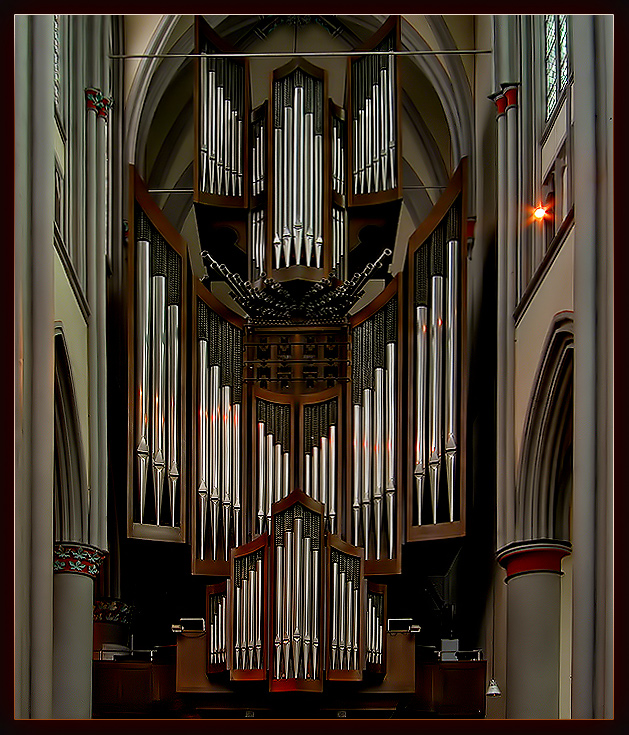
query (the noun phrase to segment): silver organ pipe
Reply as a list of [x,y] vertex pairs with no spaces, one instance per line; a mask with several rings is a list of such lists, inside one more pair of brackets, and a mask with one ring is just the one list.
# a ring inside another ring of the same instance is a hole
[[152,335],[152,379],[151,446],[152,454],[151,459],[156,518],[156,523],[160,526],[160,515],[166,470],[165,422],[166,414],[166,348],[166,264],[167,246],[162,237],[157,235],[153,244],[152,255],[152,275],[151,279],[152,295],[151,309]]
[[274,479],[274,461],[275,457],[274,450],[274,436],[272,432],[273,428],[273,423],[271,426],[267,426],[267,433],[265,439],[265,452],[266,456],[265,463],[266,472],[265,479],[265,528],[269,529],[271,514],[271,507],[274,500],[274,491],[273,487]]
[[304,148],[304,175],[303,179],[304,197],[304,261],[307,266],[311,265],[311,260],[314,241],[314,223],[313,219],[314,209],[314,189],[313,185],[314,161],[314,81],[312,77],[306,76],[305,80]]
[[372,666],[381,666],[383,662],[384,644],[384,595],[368,590],[367,599],[366,622],[367,626],[366,659],[367,667]]
[[316,679],[318,663],[317,651],[319,639],[318,625],[320,540],[318,530],[321,517],[297,503],[274,516],[274,541],[277,584],[275,592],[275,611],[272,636],[275,658],[271,673],[275,679]]
[[242,334],[239,328],[226,321],[198,298],[197,304],[198,338],[198,403],[199,419],[197,439],[197,484],[199,499],[199,549],[198,558],[205,560],[207,546],[211,549],[211,560],[218,560],[218,544],[221,528],[223,536],[222,554],[225,561],[229,559],[229,547],[240,543],[242,494],[241,458],[242,348]]
[[258,504],[257,508],[258,528],[258,534],[262,533],[265,525],[266,507],[265,495],[266,485],[266,471],[265,466],[266,462],[265,439],[265,422],[260,420],[260,405],[259,403],[257,430],[257,451],[258,467],[257,482]]
[[457,209],[451,209],[448,224],[448,238],[446,250],[447,265],[446,278],[446,294],[444,314],[445,326],[445,390],[444,394],[445,408],[445,451],[448,492],[449,520],[454,522],[454,499],[455,465],[457,446],[457,398],[456,365],[458,364],[457,335],[458,316],[457,309],[457,301],[459,286],[459,271],[458,214]]
[[208,646],[208,652],[209,664],[216,669],[224,668],[227,662],[226,635],[226,592],[219,592],[208,596],[208,617],[207,624]]
[[231,510],[233,501],[232,494],[233,464],[236,459],[232,453],[233,431],[233,424],[231,394],[231,385],[226,385],[221,389],[222,421],[223,466],[222,487],[223,531],[224,539],[224,558],[228,559],[229,549],[229,541],[231,526]]
[[270,529],[271,505],[290,493],[290,438],[289,434],[290,418],[290,406],[257,399],[257,444],[256,448],[257,496],[257,534]]
[[234,557],[234,609],[232,617],[233,632],[232,643],[233,668],[239,670],[256,670],[264,667],[264,612],[265,608],[264,559],[263,548]]
[[208,115],[210,115],[208,93],[208,60],[206,56],[202,56],[199,61],[200,76],[199,83],[199,89],[200,101],[199,108],[200,118],[199,123],[200,145],[200,187],[203,192],[209,190],[209,181],[208,136]]
[[432,233],[430,249],[430,299],[429,336],[430,352],[428,370],[429,384],[428,405],[429,453],[428,466],[430,478],[433,522],[437,523],[437,510],[441,480],[441,464],[443,449],[442,419],[443,397],[443,320],[444,290],[443,267],[443,231],[439,228]]
[[312,639],[312,567],[311,559],[312,557],[312,519],[310,514],[306,513],[304,519],[303,556],[304,562],[303,566],[304,572],[302,632],[303,644],[302,648],[303,666],[302,670],[304,678],[310,678],[310,666]]
[[284,266],[288,266],[290,262],[291,243],[293,236],[292,230],[293,212],[292,186],[294,146],[293,135],[292,82],[292,78],[288,77],[283,80],[284,112],[284,121],[283,134],[284,140],[283,183],[282,194],[283,202],[282,207],[284,215],[283,220],[283,232],[282,237],[284,257]]
[[[393,297],[371,316],[352,329],[352,421],[352,540],[355,546],[362,536],[366,558],[387,559],[395,558],[395,483],[395,442],[397,407],[396,402],[396,371],[397,297]],[[373,534],[370,527],[373,518]],[[373,535],[373,550],[371,541]]]
[[199,110],[200,163],[199,172],[199,186],[201,191],[214,195],[233,196],[241,196],[243,189],[244,157],[244,69],[242,65],[231,60],[212,55],[215,49],[207,42],[203,48],[203,52],[210,55],[200,57]]
[[328,443],[329,455],[328,470],[329,468],[328,491],[328,511],[329,525],[331,533],[337,534],[337,520],[338,516],[337,509],[337,495],[336,491],[337,481],[337,468],[336,453],[337,449],[336,436],[336,425],[332,423],[329,427]]
[[322,134],[323,116],[322,83],[299,68],[273,83],[274,166],[273,209],[275,214],[273,229],[274,267],[279,268],[302,264],[321,267],[322,250],[323,160]]
[[275,530],[276,585],[275,592],[275,623],[274,646],[275,679],[286,678],[282,675],[284,671],[282,665],[283,622],[284,620],[283,607],[285,596],[285,549],[284,542],[283,525],[281,517],[277,515]]
[[359,557],[342,551],[333,545],[330,548],[330,579],[328,584],[330,627],[328,657],[330,670],[339,671],[359,670],[358,654],[360,635],[359,627],[361,578],[361,563]]
[[168,275],[167,314],[167,323],[168,391],[166,424],[167,438],[167,469],[170,506],[170,525],[175,527],[176,498],[179,478],[179,387],[180,383],[179,366],[180,338],[179,334],[181,263],[179,257],[173,250],[169,249],[167,256]]
[[[217,154],[216,156],[218,138],[217,115],[217,91],[215,61],[214,59],[208,59],[208,105],[209,113],[206,117],[206,122],[208,130],[207,134],[209,163],[208,168],[208,193],[214,193],[216,189],[217,175]],[[205,106],[202,98],[200,106],[202,110]]]
[[[353,192],[359,195],[388,190],[396,186],[395,168],[397,139],[396,114],[394,105],[396,81],[395,62],[393,55],[384,54],[364,57],[352,63],[352,93],[353,107],[352,124],[354,140],[353,151]],[[394,39],[392,35],[383,40],[374,50],[383,52],[394,50]]]
[[139,494],[139,509],[140,523],[143,523],[150,458],[149,436],[150,377],[150,306],[151,300],[150,283],[150,236],[150,226],[145,214],[141,213],[137,219],[136,250],[135,300],[136,320],[135,374],[136,386],[136,411],[135,428]]
[[294,124],[293,140],[294,144],[293,159],[293,191],[294,213],[293,231],[295,263],[300,265],[304,230],[303,214],[305,149],[304,118],[304,95],[303,80],[301,74],[297,71],[296,85],[293,92]]
[[429,338],[428,329],[428,308],[429,248],[425,244],[415,253],[415,324],[414,328],[415,342],[415,463],[414,475],[416,488],[417,520],[418,526],[425,522],[422,515],[426,474],[427,470],[428,447],[426,438],[427,396],[426,386],[428,362],[428,342]]
[[208,342],[207,338],[201,338],[198,343],[199,357],[199,429],[198,433],[199,441],[197,457],[198,461],[197,475],[198,479],[198,487],[197,491],[200,503],[200,558],[205,559],[205,540],[207,521],[207,510],[209,479],[208,475],[209,469],[208,450],[209,414],[209,403],[207,374],[208,356]]

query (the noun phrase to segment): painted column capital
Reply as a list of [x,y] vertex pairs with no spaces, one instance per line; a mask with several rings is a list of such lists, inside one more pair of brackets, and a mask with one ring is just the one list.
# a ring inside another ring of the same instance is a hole
[[99,89],[93,88],[85,88],[86,106],[87,111],[91,110],[97,113],[97,117],[104,119],[106,123],[108,119],[108,113],[113,104],[113,99],[110,97],[105,97]]
[[107,553],[93,546],[76,542],[57,542],[54,544],[53,563],[53,573],[70,573],[79,574],[93,578],[96,577]]
[[507,105],[507,98],[503,92],[499,92],[494,94],[489,97],[495,104],[497,109],[497,117],[499,118],[505,113]]
[[497,560],[507,573],[505,581],[509,581],[513,577],[531,573],[546,572],[561,574],[561,560],[571,553],[571,544],[566,541],[559,541],[546,539],[516,542],[509,544],[497,552]]
[[516,107],[517,105],[518,88],[516,84],[512,84],[510,85],[503,85],[503,93],[506,100],[506,108]]

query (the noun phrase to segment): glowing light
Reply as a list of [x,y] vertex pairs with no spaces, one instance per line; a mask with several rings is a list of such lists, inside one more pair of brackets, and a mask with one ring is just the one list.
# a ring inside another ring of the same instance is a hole
[[546,208],[544,207],[540,204],[534,211],[533,216],[539,221],[543,220],[546,215]]

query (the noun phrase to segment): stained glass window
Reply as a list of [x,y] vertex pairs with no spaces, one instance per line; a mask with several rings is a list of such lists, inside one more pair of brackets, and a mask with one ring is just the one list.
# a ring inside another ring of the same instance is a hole
[[568,83],[569,73],[569,40],[568,15],[545,15],[544,18],[546,97],[546,118],[550,117],[556,107],[560,94]]

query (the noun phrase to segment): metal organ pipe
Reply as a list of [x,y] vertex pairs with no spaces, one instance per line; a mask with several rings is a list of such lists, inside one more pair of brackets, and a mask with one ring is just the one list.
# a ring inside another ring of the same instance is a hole
[[294,99],[293,104],[294,110],[293,187],[294,216],[293,223],[294,247],[295,263],[300,265],[303,235],[303,213],[304,163],[303,159],[305,146],[304,133],[304,108],[303,87],[299,83],[302,77],[298,75],[294,92]]
[[395,356],[396,342],[387,342],[386,347],[386,463],[385,483],[388,529],[388,558],[394,558],[394,524],[395,502],[395,444],[396,422],[395,379],[396,363]]
[[374,375],[374,383],[373,400],[374,404],[373,465],[373,479],[374,522],[376,553],[376,560],[380,560],[381,548],[382,504],[384,493],[384,425],[385,393],[384,370],[376,367]]
[[294,151],[293,130],[292,89],[291,81],[288,76],[284,81],[284,126],[283,130],[284,138],[283,197],[283,205],[284,219],[282,236],[284,255],[284,265],[288,266],[290,262],[291,241],[293,236],[292,228],[293,216],[292,180],[293,174],[293,155]]
[[450,238],[447,244],[447,289],[445,305],[445,410],[445,451],[450,521],[454,521],[454,498],[455,464],[457,447],[456,424],[456,376],[457,354],[457,328],[458,258],[458,239]]
[[213,60],[208,59],[208,75],[209,113],[206,119],[208,130],[207,134],[209,151],[208,178],[209,193],[214,193],[215,189],[217,176],[216,167],[217,162],[216,158],[217,142],[217,103],[216,80],[216,73]]
[[430,432],[429,441],[429,465],[431,488],[433,522],[437,521],[437,505],[440,476],[440,466],[442,451],[441,417],[442,401],[442,346],[443,304],[443,276],[436,275],[431,278],[430,348],[431,357],[429,365],[430,385],[429,403],[430,407],[429,416],[430,420],[429,427]]
[[208,457],[208,448],[209,412],[207,370],[208,358],[208,344],[207,339],[200,339],[198,343],[199,357],[199,434],[198,457],[198,493],[200,500],[200,558],[205,559],[205,537],[207,521],[207,507],[209,478],[208,473],[209,466]]
[[312,637],[311,624],[312,619],[311,614],[311,587],[312,583],[311,548],[311,528],[310,517],[308,514],[304,519],[303,555],[304,561],[303,569],[304,573],[304,593],[303,616],[303,672],[304,678],[309,678],[310,674],[309,666],[311,654]]
[[328,449],[329,447],[329,465],[328,496],[329,508],[328,513],[331,533],[337,533],[336,527],[337,525],[337,510],[336,506],[337,502],[336,493],[337,470],[336,455],[336,426],[332,423],[329,428]]
[[138,464],[138,478],[140,505],[140,523],[143,523],[150,456],[149,440],[150,366],[149,346],[150,342],[150,241],[150,229],[145,215],[141,214],[138,221],[138,238],[136,242],[136,277],[135,281],[136,301],[136,338],[135,361],[136,397],[136,418],[135,427],[137,444],[136,449]]
[[152,439],[151,443],[152,455],[153,485],[155,500],[156,523],[160,525],[160,514],[165,474],[165,411],[166,389],[166,323],[165,319],[166,305],[166,246],[164,241],[158,236],[153,246],[152,306],[152,396],[153,404],[151,428]]
[[168,360],[168,378],[167,463],[168,483],[170,506],[171,526],[175,526],[175,512],[177,485],[179,478],[178,453],[179,419],[179,331],[180,263],[179,258],[171,249],[168,253],[168,297],[167,320]]
[[314,90],[313,79],[308,76],[305,80],[305,101],[304,132],[305,141],[304,158],[304,225],[305,265],[310,267],[314,238],[314,226],[313,222],[314,194],[313,178],[314,168],[314,102],[313,98]]

